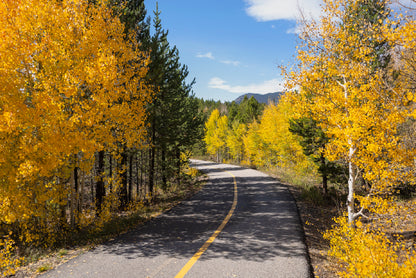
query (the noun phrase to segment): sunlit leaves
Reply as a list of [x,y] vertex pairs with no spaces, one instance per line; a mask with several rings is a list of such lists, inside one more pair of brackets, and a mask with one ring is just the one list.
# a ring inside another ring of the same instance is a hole
[[343,263],[339,269],[338,275],[342,277],[413,277],[416,273],[416,267],[413,261],[416,257],[416,252],[410,252],[407,259],[404,263],[399,260],[398,253],[402,252],[406,249],[404,245],[395,243],[387,238],[385,233],[381,231],[371,231],[368,226],[359,221],[353,226],[348,224],[345,217],[336,218],[337,228],[325,233],[324,237],[330,241],[331,247],[330,254],[338,258]]
[[[298,55],[299,67],[290,74],[289,85],[293,88],[299,88],[299,93],[295,97],[298,103],[299,114],[306,113],[316,121],[330,139],[327,148],[327,157],[332,160],[342,159],[350,164],[349,203],[352,207],[356,175],[361,172],[366,180],[373,184],[372,191],[384,191],[402,178],[402,169],[411,163],[412,152],[403,148],[399,141],[397,129],[409,116],[409,106],[403,106],[403,86],[388,75],[392,74],[389,63],[393,42],[388,40],[389,32],[395,32],[391,23],[387,20],[388,12],[385,1],[339,1],[325,1],[325,12],[320,23],[314,23],[305,26],[302,44]],[[350,220],[354,219],[354,208],[350,207]]]
[[209,154],[217,156],[217,160],[223,159],[223,156],[225,152],[226,143],[226,139],[228,134],[228,116],[221,116],[217,108],[211,114],[205,125],[205,137],[204,139],[207,145],[207,150]]
[[266,107],[260,120],[259,129],[259,134],[262,139],[267,145],[270,150],[270,154],[265,156],[265,158],[273,159],[273,163],[274,163],[283,168],[290,168],[300,173],[304,173],[314,168],[308,158],[305,156],[297,138],[289,130],[289,122],[292,117],[294,117],[294,113],[290,99],[290,93],[286,93],[280,100],[278,104],[271,103]]
[[43,228],[52,229],[60,207],[65,205],[69,193],[68,182],[74,166],[87,171],[92,167],[95,152],[102,150],[115,150],[121,141],[131,147],[141,145],[145,131],[145,106],[151,99],[152,93],[144,83],[148,61],[147,54],[139,50],[138,43],[131,37],[126,38],[123,32],[124,26],[102,0],[92,4],[82,0],[69,1],[23,0],[11,1],[7,0],[0,3],[0,103],[0,195],[1,201],[0,222],[10,224],[19,219],[22,231],[22,240],[34,240],[29,235],[23,236],[25,230],[30,230],[34,224],[26,221],[32,217],[49,220]]
[[[325,234],[331,242],[331,254],[345,263],[346,271],[340,274],[346,277],[407,277],[414,276],[414,254],[407,250],[402,250],[407,256],[401,265],[397,258],[398,245],[387,240],[385,232],[388,226],[378,220],[381,215],[393,216],[397,204],[391,197],[394,193],[394,187],[401,183],[413,182],[415,149],[404,136],[403,129],[406,124],[414,120],[414,62],[415,36],[414,21],[402,16],[391,15],[387,7],[388,2],[381,0],[330,0],[324,1],[323,14],[320,22],[306,23],[301,36],[301,43],[298,53],[298,67],[288,74],[288,86],[297,91],[293,96],[297,118],[307,115],[317,122],[329,139],[326,150],[326,156],[332,160],[343,160],[348,163],[349,172],[347,205],[348,213],[348,222],[343,217],[337,220],[338,225]],[[356,195],[358,176],[371,184],[371,188],[366,192],[361,191],[362,196]],[[376,216],[373,222],[377,230],[364,225],[358,219],[366,215]]]

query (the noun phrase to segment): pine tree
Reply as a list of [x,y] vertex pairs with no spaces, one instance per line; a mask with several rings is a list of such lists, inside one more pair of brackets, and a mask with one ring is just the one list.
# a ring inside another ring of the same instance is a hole
[[312,157],[312,159],[318,166],[318,171],[322,178],[322,187],[324,191],[324,195],[327,195],[328,191],[328,181],[334,181],[336,182],[342,180],[343,175],[342,170],[342,166],[334,162],[330,162],[326,157],[326,146],[329,141],[329,139],[313,118],[299,118],[297,119],[291,119],[289,123],[290,124],[289,131],[294,134],[298,135],[300,139],[300,143],[306,156]]
[[187,79],[189,72],[187,66],[181,64],[178,50],[175,46],[171,47],[167,39],[168,33],[162,27],[160,16],[160,12],[156,6],[153,22],[154,33],[149,42],[150,60],[148,78],[149,82],[157,91],[154,102],[148,108],[149,114],[148,121],[150,125],[149,133],[150,137],[149,164],[149,184],[150,192],[153,192],[154,180],[154,175],[156,170],[156,165],[160,165],[162,188],[166,188],[168,184],[168,177],[179,176],[180,170],[180,154],[183,150],[192,146],[201,134],[195,131],[202,123],[202,119],[199,115],[198,110],[198,104],[192,93],[192,88],[194,81],[188,84]]
[[[128,40],[131,35],[139,42],[139,45],[135,46],[142,50],[146,53],[148,51],[147,46],[149,38],[150,19],[146,17],[146,11],[144,3],[144,0],[111,0],[110,4],[116,14],[124,25],[124,31],[125,39]],[[132,202],[131,189],[131,183],[128,187],[128,171],[129,167],[128,162],[132,160],[130,159],[134,154],[133,149],[127,147],[125,142],[119,142],[121,152],[120,154],[121,160],[118,166],[118,172],[122,174],[120,176],[119,199],[121,208],[125,208],[130,200]],[[98,185],[102,186],[100,180],[97,183],[97,194],[105,194],[105,190],[99,190]],[[131,96],[134,98],[140,98],[140,96]],[[104,169],[99,169],[99,172],[104,172]],[[137,57],[138,60],[145,58],[143,57]],[[141,146],[135,146],[136,150]],[[103,163],[99,166],[104,167]]]
[[228,111],[228,116],[231,124],[235,121],[239,123],[248,124],[258,119],[262,112],[264,108],[264,104],[259,103],[254,97],[248,98],[246,95],[243,100],[240,104],[236,104],[235,102],[231,102],[231,103],[227,105]]

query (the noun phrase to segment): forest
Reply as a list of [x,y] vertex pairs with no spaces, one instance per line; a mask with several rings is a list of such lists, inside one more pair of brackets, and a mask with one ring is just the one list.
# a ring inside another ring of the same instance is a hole
[[388,0],[324,0],[321,18],[314,20],[304,18],[301,23],[295,64],[281,67],[287,89],[276,102],[264,104],[247,97],[240,103],[198,99],[193,92],[194,80],[190,79],[188,67],[181,63],[178,49],[168,42],[168,31],[163,28],[159,7],[149,16],[142,0],[5,0],[0,3],[0,188],[0,275],[13,275],[18,267],[27,263],[34,249],[52,250],[70,244],[81,234],[98,235],[120,215],[140,213],[156,202],[162,194],[185,185],[188,180],[195,179],[196,172],[188,167],[189,157],[195,157],[260,169],[292,183],[304,178],[321,201],[342,203],[333,226],[322,234],[330,246],[329,254],[339,265],[338,275],[342,277],[414,277],[416,273],[416,245],[403,239],[407,231],[400,224],[413,223],[416,212],[415,184],[416,126],[416,23],[413,10],[405,14],[392,9]]

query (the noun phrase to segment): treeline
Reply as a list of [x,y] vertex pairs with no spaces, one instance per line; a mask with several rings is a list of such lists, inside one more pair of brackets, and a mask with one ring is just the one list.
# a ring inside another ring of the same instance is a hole
[[[211,123],[210,130],[216,134],[227,132],[226,130],[218,131],[213,130],[217,128],[216,123],[221,116],[225,116],[226,126],[219,127],[221,128],[231,129],[235,126],[241,124],[245,126],[258,119],[266,105],[264,103],[260,103],[253,97],[249,98],[245,96],[242,102],[238,105],[235,101],[222,103],[221,101],[199,99],[199,110],[205,122],[205,127],[202,125],[202,131],[205,135],[207,131],[206,125],[208,121]],[[210,142],[205,139],[199,142],[194,149],[193,154],[202,156],[211,155],[213,159],[218,162],[231,161],[232,157],[224,143],[216,142],[217,147],[213,147],[214,142]],[[211,148],[217,148],[214,152]],[[215,119],[213,119],[213,114],[215,114]]]
[[0,44],[0,246],[1,273],[7,274],[14,242],[19,246],[51,246],[64,239],[69,232],[93,225],[98,229],[118,212],[152,200],[158,192],[180,182],[187,151],[203,135],[194,130],[201,130],[202,118],[198,112],[198,102],[192,94],[193,81],[188,83],[188,68],[180,63],[179,51],[168,43],[168,32],[163,29],[158,8],[154,13],[153,20],[147,17],[143,0],[130,0],[94,1],[74,0],[34,1],[20,0],[16,1],[2,1],[0,5],[0,28],[3,38]]
[[416,203],[414,195],[410,194],[405,202],[399,194],[404,189],[409,192],[414,192],[416,183],[415,146],[415,92],[416,23],[413,16],[391,10],[389,0],[337,0],[324,2],[321,18],[317,21],[304,21],[301,30],[296,65],[289,69],[284,69],[288,91],[277,104],[269,104],[258,119],[248,123],[233,122],[228,114],[214,109],[205,125],[205,140],[208,152],[219,161],[230,159],[248,165],[288,169],[299,174],[314,172],[322,177],[323,195],[327,192],[330,181],[336,182],[346,197],[345,214],[336,219],[336,225],[325,233],[325,237],[330,243],[330,254],[340,263],[339,275],[343,277],[414,277],[416,273],[416,251],[413,245],[406,244],[402,236],[407,228],[414,235],[415,225],[403,225],[414,218]]
[[257,102],[254,98],[246,99],[239,105],[235,103],[205,102],[202,106],[206,110],[205,133],[204,139],[206,155],[218,162],[230,162],[258,168],[266,168],[272,170],[279,169],[281,173],[285,172],[288,176],[311,177],[320,176],[322,193],[327,196],[329,182],[337,183],[346,183],[347,164],[341,160],[329,161],[325,154],[325,146],[329,139],[313,119],[306,117],[296,118],[296,112],[292,93],[285,93],[277,103],[271,102],[266,105]]
[[208,155],[218,162],[230,162],[242,164],[252,167],[267,168],[271,169],[277,167],[304,175],[316,173],[317,169],[312,159],[307,156],[302,147],[300,139],[291,128],[291,121],[294,111],[288,95],[282,97],[278,103],[272,102],[266,105],[259,103],[253,98],[247,99],[246,97],[240,105],[233,102],[223,104],[223,110],[220,104],[211,105],[212,109],[205,123],[205,134],[204,141],[206,144],[206,150]]

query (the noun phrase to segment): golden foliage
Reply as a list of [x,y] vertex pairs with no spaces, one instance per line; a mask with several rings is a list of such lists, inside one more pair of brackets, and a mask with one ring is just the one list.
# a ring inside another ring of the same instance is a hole
[[227,115],[221,116],[217,108],[211,114],[208,120],[205,124],[205,135],[204,140],[207,145],[207,149],[208,153],[212,155],[216,155],[218,162],[222,161],[225,150],[226,144],[226,140],[228,133],[228,119]]
[[384,12],[380,11],[380,21],[365,29],[362,22],[351,15],[351,11],[358,11],[365,2],[358,0],[352,1],[338,0],[336,1],[325,1],[324,10],[320,23],[312,23],[306,26],[301,36],[303,42],[298,52],[299,67],[288,74],[288,85],[299,90],[295,98],[299,104],[298,110],[316,120],[330,140],[326,149],[326,155],[331,160],[345,159],[349,166],[349,187],[348,206],[350,223],[357,215],[354,206],[354,190],[357,176],[360,172],[368,182],[372,182],[372,193],[380,193],[388,191],[395,183],[405,180],[408,176],[404,168],[413,165],[414,150],[405,147],[401,142],[397,128],[411,116],[413,107],[403,103],[403,98],[408,92],[401,83],[386,77],[394,75],[388,66],[377,66],[387,53],[381,54],[375,51],[375,45],[387,45],[388,30],[392,32],[391,23]]
[[[119,144],[141,146],[145,132],[145,105],[151,100],[152,92],[144,83],[148,61],[147,54],[139,50],[139,44],[130,36],[126,39],[123,33],[124,26],[107,5],[106,1],[98,1],[94,5],[82,0],[7,0],[0,2],[0,135],[0,224],[9,225],[19,224],[21,242],[49,245],[53,244],[61,226],[66,225],[65,212],[69,196],[74,200],[74,193],[69,181],[75,167],[85,172],[92,168],[95,153],[103,149],[116,152]],[[106,202],[114,204],[113,199]],[[87,219],[79,221],[88,223]]]
[[402,242],[389,240],[383,231],[371,229],[360,221],[356,221],[354,226],[348,224],[345,215],[336,219],[337,226],[325,233],[323,237],[330,241],[331,248],[330,255],[336,257],[341,264],[339,273],[340,277],[402,277],[404,278],[416,276],[416,251],[408,248]]
[[20,265],[23,258],[18,258],[15,253],[15,245],[14,247],[15,242],[11,239],[9,235],[1,239],[0,240],[0,275],[4,276],[14,275],[15,273],[15,269]]
[[[348,194],[347,203],[348,214],[335,220],[338,225],[324,235],[331,243],[330,254],[342,262],[345,269],[339,274],[344,277],[415,277],[415,253],[388,239],[385,232],[391,225],[392,221],[380,222],[373,226],[365,225],[357,219],[367,213],[380,217],[387,214],[391,216],[398,212],[397,201],[391,198],[397,184],[414,181],[415,149],[413,145],[406,143],[400,131],[407,121],[414,121],[414,80],[415,22],[411,20],[399,20],[402,16],[397,16],[397,20],[388,14],[388,9],[381,8],[363,20],[367,7],[384,7],[388,1],[337,0],[333,1],[326,0],[323,6],[323,15],[318,22],[306,23],[301,35],[302,44],[298,48],[298,66],[292,71],[287,73],[288,85],[293,91],[293,102],[298,116],[307,115],[316,121],[330,139],[326,148],[326,157],[332,160],[344,160],[349,166]],[[363,196],[356,195],[357,178],[360,174],[371,185],[371,189]],[[405,259],[400,262],[398,252],[407,252]],[[410,217],[414,217],[415,211],[409,211]],[[385,58],[391,55],[391,61]]]
[[294,170],[298,173],[314,172],[316,167],[305,155],[297,137],[289,131],[289,121],[296,116],[291,101],[292,94],[289,92],[282,96],[278,104],[269,104],[265,109],[261,118],[259,128],[259,134],[262,139],[267,145],[270,150],[271,155],[268,155],[269,159],[273,159],[275,164],[283,168],[289,168]]
[[233,159],[239,163],[243,160],[244,156],[244,145],[243,140],[241,140],[245,135],[247,131],[247,128],[245,124],[241,123],[235,122],[230,130],[226,139],[226,145],[228,146],[229,152],[232,158]]

